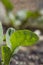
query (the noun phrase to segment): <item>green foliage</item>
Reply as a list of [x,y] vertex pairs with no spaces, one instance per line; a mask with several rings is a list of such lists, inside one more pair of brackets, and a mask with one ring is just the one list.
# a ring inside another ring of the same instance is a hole
[[2,49],[2,57],[4,64],[5,65],[9,65],[10,60],[12,56],[15,49],[20,46],[31,46],[37,42],[38,40],[38,36],[34,33],[28,30],[17,30],[19,31],[15,31],[11,36],[10,38],[10,42],[9,45],[11,42],[11,48],[8,47],[8,43],[7,46],[3,46]]
[[4,65],[9,65],[10,59],[12,55],[11,56],[11,52],[10,48],[9,48],[6,46],[2,46],[1,50],[2,52],[2,59],[4,63]]
[[7,10],[7,11],[11,11],[13,8],[13,6],[11,2],[9,1],[11,0],[1,0],[2,2],[5,6]]
[[33,17],[31,18],[37,19],[38,16],[39,18],[40,14],[38,11],[31,12],[33,11],[27,11],[26,15],[27,13],[27,18]]
[[10,39],[11,43],[12,49],[14,49],[19,46],[31,46],[36,43],[36,42],[38,39],[37,35],[32,32],[28,30],[19,30],[17,31],[16,31],[12,34]]
[[12,55],[12,53],[10,49],[11,45],[10,46],[11,42],[10,44],[10,38],[11,34],[16,30],[13,28],[8,28],[8,29],[5,36],[4,35],[4,40],[6,40],[6,44],[8,44],[6,46],[2,46],[2,50],[1,48],[2,52],[2,59],[4,63],[4,65],[9,65],[10,59]]

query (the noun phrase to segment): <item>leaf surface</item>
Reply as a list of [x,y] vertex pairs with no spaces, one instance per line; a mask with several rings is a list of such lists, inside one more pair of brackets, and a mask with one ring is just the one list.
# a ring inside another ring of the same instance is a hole
[[10,48],[9,48],[6,46],[2,46],[1,51],[2,49],[2,59],[4,63],[4,65],[9,65],[10,59],[12,55],[11,56],[11,52]]
[[34,33],[32,31],[26,30],[19,30],[17,31],[16,31],[12,34],[10,39],[11,43],[12,49],[14,49],[19,46],[31,46],[35,44],[38,40],[38,36]]

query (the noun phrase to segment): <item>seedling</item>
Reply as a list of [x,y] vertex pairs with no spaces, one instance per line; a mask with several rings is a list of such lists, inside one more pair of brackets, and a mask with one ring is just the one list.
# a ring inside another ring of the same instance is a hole
[[[4,65],[9,65],[10,64],[10,60],[13,55],[15,49],[20,46],[31,46],[34,45],[38,41],[38,36],[36,34],[29,30],[18,30],[16,31],[13,28],[9,28],[6,34],[6,45],[3,46],[1,44],[3,42],[3,37],[2,36],[3,36],[3,30],[2,30],[2,26],[0,22],[0,39],[1,41],[0,41],[0,48],[1,48],[1,52],[3,53],[1,55],[2,55],[2,61],[3,61]],[[8,35],[10,35],[8,36]],[[8,32],[9,31],[9,32]],[[12,31],[13,31],[13,32]],[[12,33],[11,33],[12,32]],[[2,65],[2,64],[1,65]]]

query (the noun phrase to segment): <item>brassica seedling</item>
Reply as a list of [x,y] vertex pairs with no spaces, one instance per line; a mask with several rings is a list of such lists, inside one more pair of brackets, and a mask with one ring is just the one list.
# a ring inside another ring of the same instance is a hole
[[[6,37],[6,39],[8,39],[8,40],[6,40],[6,45],[5,46],[1,46],[1,52],[3,53],[1,54],[2,55],[2,61],[3,61],[4,65],[9,65],[10,64],[10,60],[14,52],[14,51],[17,47],[19,47],[19,46],[31,46],[34,45],[38,41],[38,36],[36,34],[29,30],[17,30],[17,31],[14,31],[14,29],[8,29],[8,32],[6,34],[7,35]],[[2,39],[2,41],[0,43],[4,40],[2,38],[4,37],[2,37],[3,36],[3,33],[1,33],[1,31],[4,32],[2,31],[2,25],[0,26],[0,30],[1,30],[0,32],[1,34],[0,34],[0,41]],[[10,35],[9,37],[8,35]],[[9,42],[9,41],[11,41]],[[8,37],[7,37],[8,36]]]

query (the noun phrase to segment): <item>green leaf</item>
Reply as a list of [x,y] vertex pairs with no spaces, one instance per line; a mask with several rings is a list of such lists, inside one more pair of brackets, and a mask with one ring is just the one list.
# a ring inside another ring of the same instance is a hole
[[27,18],[33,17],[31,18],[36,19],[40,16],[40,13],[37,11],[32,12],[34,11],[28,11],[26,12],[27,16],[26,14]]
[[10,39],[12,48],[13,51],[16,47],[21,46],[31,46],[35,44],[38,40],[38,36],[34,33],[32,31],[26,30],[20,30],[16,31],[12,34]]
[[9,48],[6,46],[2,46],[1,51],[2,49],[2,59],[4,63],[4,65],[9,65],[10,59],[12,55],[11,52],[10,48]]
[[3,41],[3,30],[1,22],[0,23],[0,45],[2,45]]
[[6,44],[10,49],[11,47],[10,38],[11,34],[15,32],[15,29],[13,28],[8,28],[7,32],[6,33]]
[[2,2],[5,6],[8,12],[9,11],[13,9],[13,6],[11,2],[9,1],[11,0],[1,0]]

